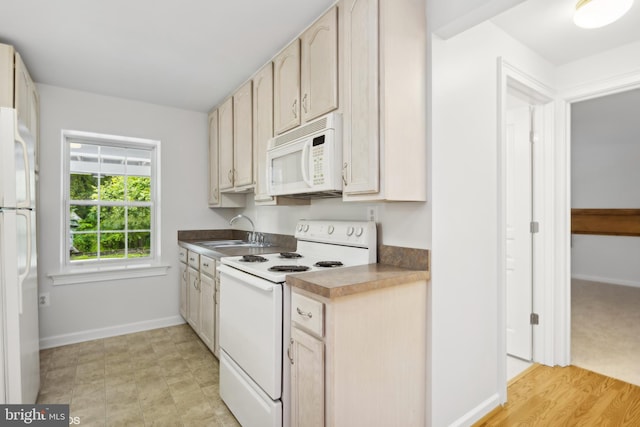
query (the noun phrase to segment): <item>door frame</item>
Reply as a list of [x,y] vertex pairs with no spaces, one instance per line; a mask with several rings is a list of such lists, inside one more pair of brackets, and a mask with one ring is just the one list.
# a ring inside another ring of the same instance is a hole
[[533,308],[540,317],[540,324],[533,329],[533,361],[549,364],[549,354],[553,347],[550,343],[554,326],[550,308],[553,307],[552,293],[546,288],[554,288],[547,284],[553,282],[547,279],[553,272],[553,227],[553,179],[554,167],[553,149],[556,139],[555,122],[556,118],[555,93],[551,88],[509,63],[502,57],[498,57],[497,62],[498,77],[497,116],[497,156],[498,212],[497,255],[498,333],[497,338],[498,354],[505,357],[497,357],[499,394],[501,403],[507,402],[507,374],[506,359],[507,355],[506,332],[506,203],[507,194],[506,189],[506,149],[507,145],[506,128],[507,95],[511,87],[530,96],[541,113],[536,121],[541,141],[534,152],[533,188],[534,208],[534,220],[540,222],[540,232],[535,235],[533,253]]
[[555,345],[554,358],[554,364],[567,367],[571,362],[571,162],[571,104],[577,102],[601,97],[640,88],[640,71],[631,72],[609,78],[597,80],[561,91],[556,102],[558,113],[558,126],[556,150],[557,165],[556,170],[557,181],[555,186],[556,198],[558,204],[554,213],[554,219],[556,223],[556,274],[554,278],[556,286],[554,291],[555,305],[553,309],[553,315],[557,320],[553,340]]

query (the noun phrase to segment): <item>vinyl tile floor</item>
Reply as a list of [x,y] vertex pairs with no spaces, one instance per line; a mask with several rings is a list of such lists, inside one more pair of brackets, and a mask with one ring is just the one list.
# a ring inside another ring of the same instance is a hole
[[219,365],[217,360],[187,324],[48,349],[41,351],[41,388],[37,403],[48,404],[70,404],[70,417],[77,417],[80,426],[127,426],[226,427],[239,425],[219,396]]

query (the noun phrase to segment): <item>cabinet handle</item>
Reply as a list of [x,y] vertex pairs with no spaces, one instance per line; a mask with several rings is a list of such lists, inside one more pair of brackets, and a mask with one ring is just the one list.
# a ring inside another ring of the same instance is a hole
[[293,343],[294,343],[293,339],[290,339],[290,341],[289,345],[287,349],[287,355],[290,361],[291,365],[295,364],[294,363],[293,352]]
[[342,175],[343,184],[346,188],[347,184],[346,176],[348,165],[348,163],[345,162],[343,166]]
[[302,106],[304,110],[305,114],[308,113],[307,105],[307,101],[308,95],[309,94],[305,93],[302,100]]
[[229,170],[228,175],[228,179],[230,183],[233,183],[233,170],[231,170],[233,169]]
[[213,190],[212,195],[214,200],[217,201],[218,199],[218,189],[217,187]]
[[204,263],[202,264],[206,267],[209,267],[209,264],[208,263]]
[[194,287],[196,290],[200,290],[199,285],[198,287],[199,279],[195,278],[193,283]]
[[306,312],[302,311],[298,306],[296,309],[297,313],[301,316],[304,316],[310,319],[312,318],[312,313],[310,312]]
[[294,118],[298,119],[297,118],[297,99],[295,99],[292,105],[292,111]]

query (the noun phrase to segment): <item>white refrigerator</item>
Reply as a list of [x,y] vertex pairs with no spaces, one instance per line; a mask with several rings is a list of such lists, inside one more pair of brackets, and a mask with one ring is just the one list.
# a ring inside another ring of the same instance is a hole
[[35,141],[26,128],[18,123],[16,111],[10,108],[0,108],[0,404],[32,404],[36,401],[40,383],[39,360],[38,295],[36,243],[36,173],[34,169]]

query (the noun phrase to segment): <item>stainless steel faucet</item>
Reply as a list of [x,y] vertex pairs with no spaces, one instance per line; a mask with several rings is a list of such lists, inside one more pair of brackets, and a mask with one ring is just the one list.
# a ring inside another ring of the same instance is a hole
[[253,221],[248,217],[242,214],[239,214],[235,216],[229,221],[229,225],[231,226],[238,220],[242,218],[246,219],[250,224],[252,229],[250,233],[249,234],[248,239],[250,243],[256,243],[256,238],[255,227]]

